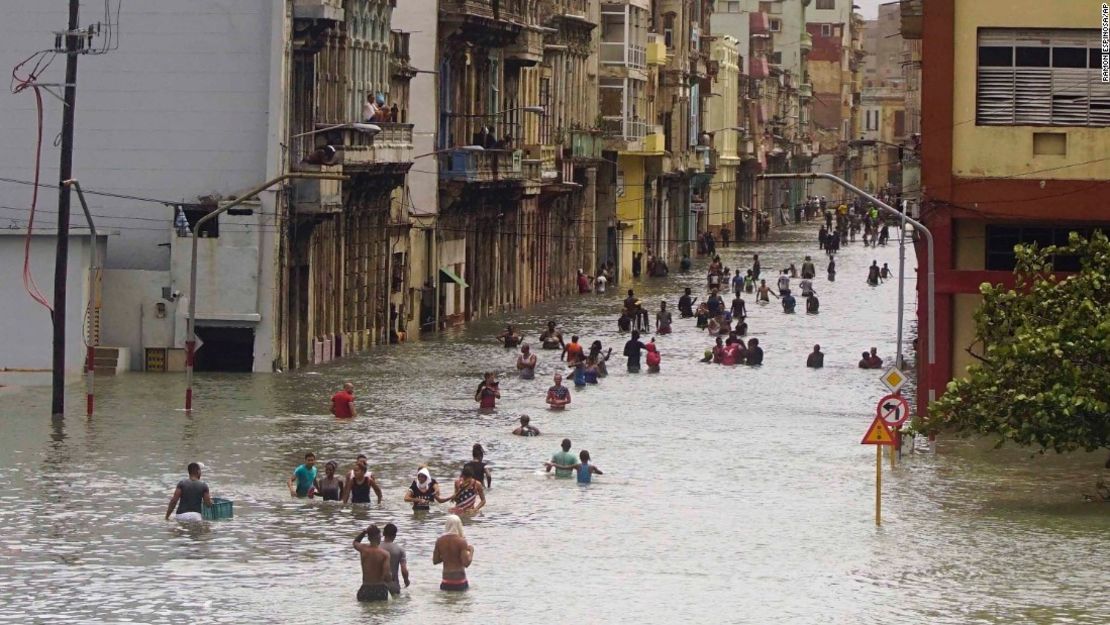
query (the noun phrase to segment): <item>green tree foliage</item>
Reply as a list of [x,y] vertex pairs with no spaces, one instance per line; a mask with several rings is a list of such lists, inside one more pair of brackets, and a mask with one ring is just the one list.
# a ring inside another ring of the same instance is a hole
[[[985,284],[980,287],[984,302],[975,315],[977,340],[985,347],[981,362],[969,368],[968,377],[950,382],[944,395],[932,407],[927,430],[949,429],[964,433],[997,437],[999,447],[1006,441],[1061,452],[1082,449],[1090,451],[1110,445],[1110,242],[1105,234],[1096,231],[1088,240],[1072,232],[1067,245],[1042,248],[1023,246],[1016,247],[1015,289]],[[1053,256],[1072,255],[1080,260],[1081,271],[1059,280],[1051,272]]]

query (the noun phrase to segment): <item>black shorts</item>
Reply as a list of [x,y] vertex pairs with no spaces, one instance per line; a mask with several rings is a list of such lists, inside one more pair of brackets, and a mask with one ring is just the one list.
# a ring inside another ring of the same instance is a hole
[[362,602],[387,601],[389,597],[389,590],[383,585],[362,585],[357,593],[357,600]]

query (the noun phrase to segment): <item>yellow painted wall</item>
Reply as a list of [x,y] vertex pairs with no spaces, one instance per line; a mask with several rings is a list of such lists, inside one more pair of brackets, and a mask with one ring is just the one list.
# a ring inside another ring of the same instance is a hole
[[[975,126],[977,29],[983,27],[1044,28],[1098,28],[1098,4],[1080,0],[957,0],[955,14],[955,41],[953,145],[953,174],[962,177],[991,177],[1014,176],[1030,171],[1039,172],[1027,175],[1033,179],[1085,179],[1098,180],[1110,178],[1110,160],[1077,165],[1089,161],[1105,158],[1110,151],[1110,128],[1003,126]],[[1032,132],[1042,130],[1067,132],[1067,156],[1032,155]],[[1077,166],[1049,171],[1037,171],[1071,165]]]
[[985,266],[985,224],[979,221],[957,220],[954,224],[954,266],[956,270],[983,270]]
[[[975,328],[973,316],[981,303],[982,297],[977,294],[957,294],[953,296],[952,321],[952,353],[951,360],[953,377],[963,377],[966,373],[966,368],[977,361],[968,354],[966,350],[975,338]],[[978,354],[982,353],[981,345],[976,345],[971,348]]]
[[616,197],[616,213],[619,220],[629,225],[621,231],[621,259],[620,267],[622,280],[631,279],[632,251],[643,252],[645,174],[644,157],[620,154],[618,158],[618,180],[623,179],[623,194]]
[[736,179],[738,160],[735,164],[720,164],[711,182],[708,206],[708,226],[714,229],[732,224],[734,220],[736,199]]

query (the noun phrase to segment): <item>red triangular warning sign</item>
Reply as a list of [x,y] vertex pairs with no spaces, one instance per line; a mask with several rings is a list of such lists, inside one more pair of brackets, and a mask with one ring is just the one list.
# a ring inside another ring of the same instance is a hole
[[861,441],[861,444],[880,445],[894,445],[894,437],[891,431],[881,418],[876,417]]

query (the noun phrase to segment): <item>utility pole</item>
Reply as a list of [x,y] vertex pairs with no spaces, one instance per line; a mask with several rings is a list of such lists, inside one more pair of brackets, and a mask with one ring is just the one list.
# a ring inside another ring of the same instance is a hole
[[[70,186],[64,183],[72,178],[72,166],[78,53],[81,48],[81,38],[77,33],[79,26],[79,0],[69,0],[69,10],[68,25],[65,37],[66,68],[65,72],[63,122],[61,136],[61,144],[57,230],[53,307],[52,399],[52,413],[55,417],[64,416],[64,391],[66,356],[66,309],[68,258],[68,241],[70,222]],[[97,245],[94,239],[91,245]]]

